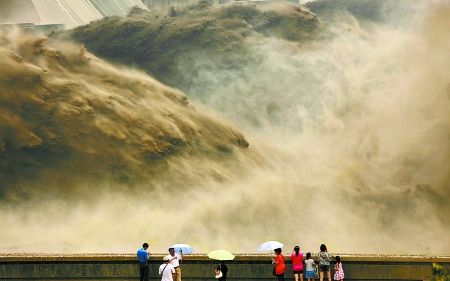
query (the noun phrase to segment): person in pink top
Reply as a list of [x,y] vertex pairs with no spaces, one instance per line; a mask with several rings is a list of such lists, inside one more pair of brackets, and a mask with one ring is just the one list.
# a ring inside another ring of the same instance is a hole
[[292,261],[292,266],[295,279],[295,281],[303,281],[303,254],[304,253],[300,252],[300,248],[299,246],[295,246],[290,257]]

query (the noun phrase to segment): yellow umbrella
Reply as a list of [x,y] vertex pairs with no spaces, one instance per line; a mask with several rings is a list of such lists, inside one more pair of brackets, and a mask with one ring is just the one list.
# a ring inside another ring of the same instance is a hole
[[233,260],[235,257],[232,253],[226,250],[218,249],[208,253],[207,256],[212,259],[221,260]]

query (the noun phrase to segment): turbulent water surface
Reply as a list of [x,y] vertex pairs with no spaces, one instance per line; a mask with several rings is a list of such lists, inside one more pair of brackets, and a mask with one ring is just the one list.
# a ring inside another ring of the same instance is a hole
[[[285,251],[298,244],[303,251],[317,252],[321,243],[326,243],[331,253],[444,254],[450,250],[447,234],[450,229],[449,187],[450,49],[450,7],[447,1],[401,1],[397,8],[392,1],[356,8],[347,0],[347,8],[320,10],[331,1],[317,1],[311,8],[319,17],[322,12],[329,24],[299,5],[264,6],[260,8],[241,6],[210,7],[202,2],[193,6],[172,8],[168,13],[135,11],[126,19],[110,18],[49,38],[22,34],[18,31],[0,33],[0,214],[3,226],[0,236],[0,252],[133,252],[144,242],[149,242],[151,252],[164,252],[172,243],[188,243],[201,253],[221,247],[236,252],[256,252],[257,245],[268,240],[280,240],[286,245]],[[100,29],[126,30],[132,40],[117,42],[104,38]],[[297,37],[281,31],[290,27],[304,33]],[[124,45],[140,52],[136,60],[129,49],[121,49]],[[301,18],[314,24],[302,30],[302,23]],[[159,40],[149,43],[148,34]],[[107,60],[124,64],[112,66]]]

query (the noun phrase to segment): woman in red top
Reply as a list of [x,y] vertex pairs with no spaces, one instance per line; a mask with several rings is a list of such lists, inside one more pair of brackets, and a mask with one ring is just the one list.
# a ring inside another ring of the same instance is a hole
[[279,281],[284,281],[284,274],[286,270],[285,260],[283,255],[281,253],[281,248],[278,248],[274,250],[275,254],[277,255],[275,259],[272,258],[273,263],[275,264],[276,272],[277,277]]

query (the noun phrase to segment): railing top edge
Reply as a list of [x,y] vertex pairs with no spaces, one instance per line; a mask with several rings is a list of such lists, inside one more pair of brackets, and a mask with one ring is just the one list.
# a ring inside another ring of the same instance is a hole
[[[132,261],[136,260],[136,254],[106,253],[86,253],[66,254],[44,253],[0,253],[0,262],[33,262],[80,261]],[[446,255],[431,255],[427,254],[421,255],[400,255],[378,254],[357,254],[331,253],[333,257],[339,255],[342,261],[365,262],[450,262],[450,256]],[[270,253],[253,254],[255,253],[244,253],[242,254],[235,254],[235,261],[259,261],[268,259],[274,254]],[[206,253],[198,253],[192,254],[184,255],[186,261],[199,261],[212,260],[208,258]],[[155,254],[152,254],[150,260],[156,261],[161,260],[166,254],[159,253]],[[315,260],[317,255],[312,255]]]

